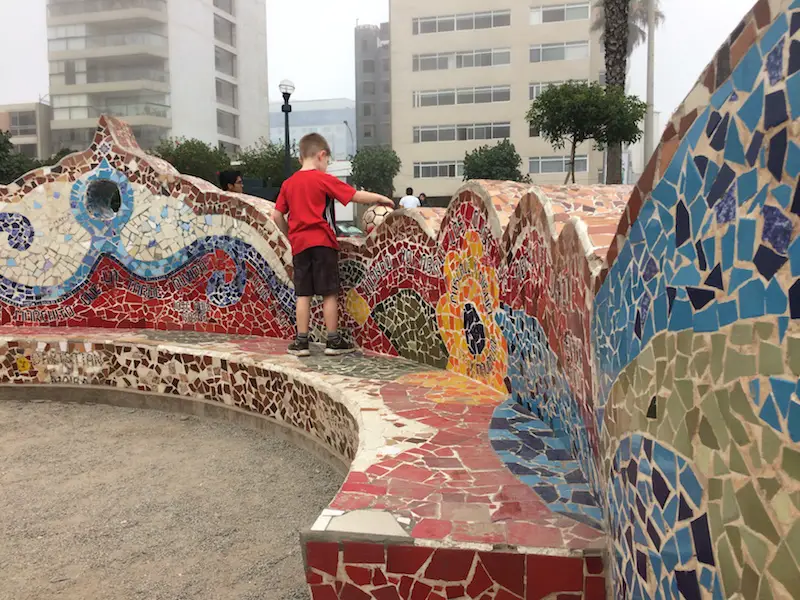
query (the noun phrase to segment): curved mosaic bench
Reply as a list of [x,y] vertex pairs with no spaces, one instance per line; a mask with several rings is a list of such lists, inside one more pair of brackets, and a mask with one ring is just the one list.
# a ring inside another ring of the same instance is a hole
[[[472,381],[406,361],[372,356],[334,361],[319,355],[305,361],[286,355],[286,342],[261,338],[93,329],[5,328],[0,339],[4,359],[0,371],[0,397],[51,397],[58,400],[95,401],[178,410],[226,418],[219,408],[230,410],[236,420],[249,413],[299,432],[302,441],[312,441],[350,471],[341,490],[303,539],[313,598],[325,598],[332,590],[356,587],[379,598],[388,590],[431,589],[455,597],[455,591],[523,598],[558,592],[578,592],[586,598],[603,598],[602,534],[576,521],[551,512],[529,487],[519,482],[490,448],[488,434],[492,411],[503,395]],[[111,394],[91,393],[109,387]]]

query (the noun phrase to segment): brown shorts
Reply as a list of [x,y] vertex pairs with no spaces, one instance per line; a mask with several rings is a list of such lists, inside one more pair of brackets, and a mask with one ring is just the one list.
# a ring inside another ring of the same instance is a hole
[[295,293],[297,297],[325,296],[337,295],[340,289],[338,251],[329,247],[318,246],[309,248],[293,257]]

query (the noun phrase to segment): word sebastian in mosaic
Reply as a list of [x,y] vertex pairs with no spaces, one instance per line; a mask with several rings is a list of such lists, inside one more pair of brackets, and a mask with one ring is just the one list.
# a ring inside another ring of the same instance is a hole
[[368,295],[373,293],[381,284],[384,277],[395,269],[402,268],[419,271],[426,275],[433,277],[441,277],[444,263],[443,258],[440,253],[434,254],[423,253],[407,248],[398,252],[385,256],[370,264],[369,271],[358,287]]

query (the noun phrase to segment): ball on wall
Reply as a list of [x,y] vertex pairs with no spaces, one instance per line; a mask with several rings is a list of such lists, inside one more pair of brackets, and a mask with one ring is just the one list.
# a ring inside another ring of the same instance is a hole
[[382,223],[394,209],[383,205],[376,205],[368,208],[363,215],[363,228],[366,233],[370,233]]

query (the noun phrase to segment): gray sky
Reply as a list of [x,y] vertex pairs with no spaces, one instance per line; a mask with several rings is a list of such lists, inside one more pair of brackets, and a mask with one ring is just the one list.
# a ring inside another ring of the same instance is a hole
[[[283,78],[293,79],[297,87],[296,99],[309,99],[340,97],[354,97],[353,28],[358,20],[362,23],[377,23],[388,18],[388,2],[384,0],[304,0],[302,10],[297,9],[298,4],[284,0],[268,0],[268,26],[270,93],[274,101],[278,99],[277,84]],[[656,65],[656,107],[665,121],[687,94],[721,43],[753,4],[755,0],[663,0],[661,4],[667,20],[657,34]],[[47,93],[45,0],[0,0],[0,22],[5,24],[0,48],[0,104],[31,101]],[[634,53],[631,75],[632,93],[645,96],[646,56],[643,48]],[[302,42],[303,38],[323,40],[318,47]]]

